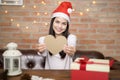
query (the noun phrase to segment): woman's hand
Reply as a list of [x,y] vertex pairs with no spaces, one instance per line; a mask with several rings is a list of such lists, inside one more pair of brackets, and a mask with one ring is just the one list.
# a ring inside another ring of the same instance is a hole
[[76,48],[73,46],[69,46],[65,45],[63,51],[67,54],[71,56],[73,56],[76,51]]
[[45,51],[46,47],[46,45],[44,44],[37,44],[36,46],[36,50],[41,53]]

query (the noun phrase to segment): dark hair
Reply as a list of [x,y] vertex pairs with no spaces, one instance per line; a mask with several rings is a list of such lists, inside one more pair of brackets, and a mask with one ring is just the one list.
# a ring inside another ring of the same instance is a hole
[[[53,23],[56,17],[54,17],[53,19],[52,17],[50,24],[49,35],[54,35],[52,36],[56,37],[55,34],[54,30],[53,29]],[[61,34],[67,38],[70,33],[69,32],[69,22],[67,22],[67,26],[66,30]],[[66,53],[63,52],[65,51],[63,51],[59,52],[59,53],[62,59],[65,58],[66,54]],[[50,55],[52,55],[51,51],[50,53],[49,51]]]
[[[52,18],[51,20],[49,32],[49,34],[54,36],[55,38],[55,33],[53,29],[53,23],[56,17]],[[67,26],[66,30],[61,34],[67,38],[69,34],[69,23],[67,21]]]

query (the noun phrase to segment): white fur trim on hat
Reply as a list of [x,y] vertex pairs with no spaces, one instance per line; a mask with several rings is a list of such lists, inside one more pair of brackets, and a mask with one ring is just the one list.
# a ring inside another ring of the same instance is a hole
[[69,16],[61,12],[57,12],[52,14],[52,18],[55,17],[61,17],[66,19],[66,21],[67,19],[69,23],[70,21],[70,20]]

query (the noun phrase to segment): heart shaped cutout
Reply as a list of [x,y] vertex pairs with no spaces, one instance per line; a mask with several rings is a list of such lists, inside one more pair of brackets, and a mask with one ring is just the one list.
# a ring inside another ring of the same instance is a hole
[[59,36],[55,38],[55,37],[51,35],[47,35],[45,38],[45,43],[48,50],[54,55],[60,52],[60,50],[61,52],[64,46],[67,42],[66,38],[63,36]]

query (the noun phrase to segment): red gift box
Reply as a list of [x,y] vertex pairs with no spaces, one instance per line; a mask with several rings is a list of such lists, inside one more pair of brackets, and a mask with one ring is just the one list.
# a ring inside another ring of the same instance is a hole
[[[93,59],[89,60],[91,59],[85,59],[87,58],[83,59],[85,58],[81,59],[79,58],[75,60],[76,61],[72,63],[71,66],[72,66],[71,69],[71,80],[108,80],[109,78],[109,74],[108,76],[109,70],[110,65],[108,64],[110,64],[109,61],[105,60]],[[96,66],[93,64],[96,64],[98,66],[96,67]],[[97,69],[94,69],[95,67],[97,68]],[[105,66],[106,64],[108,66]],[[88,68],[86,67],[91,67],[89,68]],[[85,66],[88,65],[90,66]],[[101,68],[98,68],[97,67],[99,67]],[[105,68],[103,67],[107,67]],[[79,67],[79,71],[78,69]],[[103,68],[104,70],[102,70]],[[108,69],[106,70],[104,69]],[[91,69],[90,68],[93,68]],[[93,72],[92,70],[93,69]]]
[[71,70],[71,80],[109,80],[109,77],[108,72],[103,72],[91,71],[77,70]]

